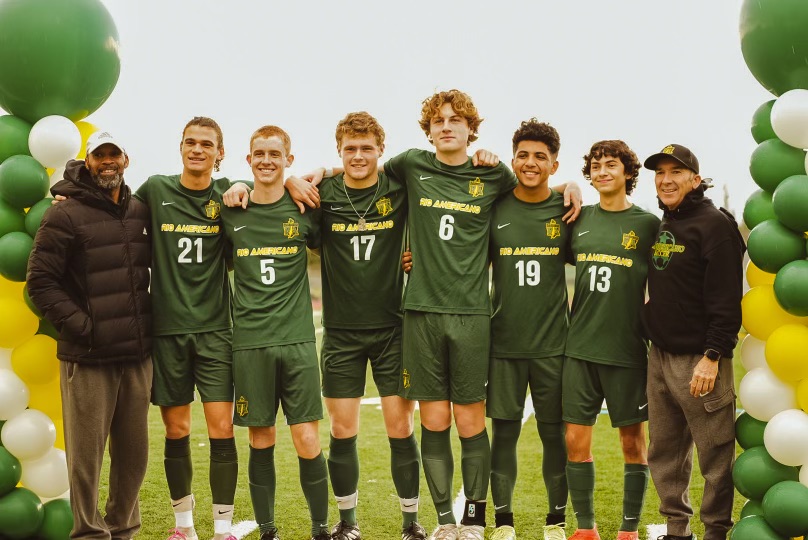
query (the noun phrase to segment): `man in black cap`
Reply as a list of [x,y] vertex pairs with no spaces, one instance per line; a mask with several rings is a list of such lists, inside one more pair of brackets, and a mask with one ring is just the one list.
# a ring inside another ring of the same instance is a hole
[[734,219],[726,210],[717,208],[703,193],[708,186],[699,175],[699,163],[694,154],[684,146],[672,144],[646,159],[644,166],[655,172],[655,183],[660,206],[664,212],[657,241],[652,248],[648,277],[649,301],[643,308],[643,322],[651,342],[647,386],[650,437],[649,456],[650,471],[660,497],[660,513],[667,518],[667,533],[661,540],[694,540],[689,521],[693,514],[688,495],[694,442],[699,455],[699,463],[705,483],[700,515],[705,527],[705,540],[725,540],[731,527],[734,490],[731,473],[735,457],[734,428],[735,415],[732,356],[741,324],[742,263],[745,246]]

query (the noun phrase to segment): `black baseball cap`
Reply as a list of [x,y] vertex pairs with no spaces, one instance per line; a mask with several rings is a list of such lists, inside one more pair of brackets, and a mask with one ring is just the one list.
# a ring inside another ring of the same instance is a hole
[[687,168],[699,175],[699,163],[696,157],[687,147],[676,144],[669,144],[659,152],[648,157],[644,162],[645,169],[655,170],[660,159],[667,157],[673,158]]

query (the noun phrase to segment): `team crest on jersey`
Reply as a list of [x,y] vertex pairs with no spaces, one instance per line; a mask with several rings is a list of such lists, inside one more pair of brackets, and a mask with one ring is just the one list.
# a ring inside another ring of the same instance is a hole
[[242,417],[246,416],[248,413],[248,400],[246,400],[244,396],[240,396],[240,398],[236,401],[235,406],[236,411],[239,416]]
[[410,375],[407,369],[404,369],[402,373],[403,381],[403,387],[405,388],[409,388],[410,386]]
[[221,204],[213,200],[209,200],[204,206],[206,215],[209,219],[213,220],[217,219],[220,215],[221,208]]
[[621,245],[627,250],[634,249],[636,250],[638,244],[639,238],[634,231],[631,231],[622,235],[622,241]]
[[299,235],[299,224],[290,217],[287,222],[283,223],[283,233],[286,238],[291,239]]
[[393,211],[391,200],[387,197],[381,197],[376,203],[376,207],[378,212],[381,217],[387,216],[389,214]]
[[469,194],[473,197],[479,197],[483,196],[484,192],[484,184],[478,176],[477,178],[469,182]]
[[555,219],[551,219],[546,225],[546,234],[548,238],[553,239],[560,237],[560,226]]

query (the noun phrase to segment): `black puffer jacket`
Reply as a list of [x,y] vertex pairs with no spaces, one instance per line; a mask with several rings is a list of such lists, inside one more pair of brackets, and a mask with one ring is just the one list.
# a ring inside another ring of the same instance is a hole
[[63,361],[89,363],[130,362],[149,359],[151,352],[151,311],[149,295],[149,268],[151,260],[149,211],[145,204],[132,197],[129,187],[122,185],[119,205],[115,203],[93,183],[83,161],[70,161],[66,169],[64,179],[56,184],[51,191],[69,198],[47,210],[37,233],[28,268],[27,280],[29,293],[34,303],[60,333],[56,356]]

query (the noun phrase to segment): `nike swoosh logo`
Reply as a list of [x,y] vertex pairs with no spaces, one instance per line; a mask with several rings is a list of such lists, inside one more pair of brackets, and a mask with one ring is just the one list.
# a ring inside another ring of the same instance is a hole
[[163,206],[170,205],[174,204],[174,202],[170,202],[162,201],[162,204]]
[[220,515],[227,514],[231,512],[229,510],[223,511],[219,510],[218,513]]
[[246,227],[247,226],[241,226],[237,227],[234,227],[234,232],[236,232]]
[[640,410],[642,410],[647,407],[648,403],[647,403],[643,405],[638,408]]
[[558,510],[562,510],[566,508],[566,505],[562,505],[564,506],[555,506],[555,509]]
[[172,507],[176,507],[182,504],[181,502],[179,503],[175,503],[177,504],[172,503]]
[[636,517],[632,517],[624,516],[624,520],[637,520],[638,518]]
[[335,210],[340,210],[344,207],[337,207],[331,206],[331,210],[337,211]]
[[420,181],[421,180],[424,180],[432,178],[431,176],[419,176]]
[[495,506],[495,510],[498,510],[506,507],[508,505],[503,505],[499,506]]
[[586,234],[590,232],[591,231],[586,231],[578,233],[578,235],[579,237]]
[[411,504],[404,504],[403,507],[406,508],[413,508],[417,506],[416,502]]
[[512,223],[507,223],[505,224],[498,224],[497,227],[499,229],[501,229],[510,225]]
[[447,512],[443,512],[439,513],[439,517],[440,515],[441,517],[447,515],[451,513],[451,511],[445,511]]

